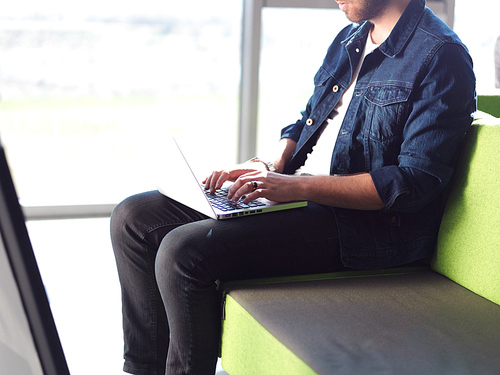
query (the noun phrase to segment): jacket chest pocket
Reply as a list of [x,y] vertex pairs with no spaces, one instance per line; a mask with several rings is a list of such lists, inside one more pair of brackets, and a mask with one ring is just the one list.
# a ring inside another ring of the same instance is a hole
[[381,142],[391,141],[398,136],[398,129],[406,112],[408,100],[412,92],[410,88],[396,85],[385,85],[381,86],[372,86],[368,88],[365,96],[367,107],[367,113],[371,113],[370,119],[365,123],[368,125],[365,129],[368,136],[373,140]]

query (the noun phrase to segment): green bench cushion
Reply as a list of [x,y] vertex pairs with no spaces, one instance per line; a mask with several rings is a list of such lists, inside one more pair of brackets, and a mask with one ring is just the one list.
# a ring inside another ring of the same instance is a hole
[[[466,142],[457,168],[440,229],[436,251],[432,264],[434,270],[446,276],[476,293],[500,305],[500,126],[493,126],[473,125],[467,135]],[[496,119],[499,125],[500,120]]]
[[226,296],[225,308],[226,316],[223,327],[222,353],[222,367],[231,374],[248,375],[257,374],[261,375],[268,374],[283,374],[292,375],[296,374],[309,375],[316,374],[306,363],[290,350],[267,330],[240,305],[236,302],[232,296]]
[[469,291],[441,275],[430,271],[421,273],[359,277],[240,286],[229,289],[225,307],[225,316],[222,349],[222,366],[232,375],[249,375],[370,374],[374,373],[415,374],[497,374],[500,367],[499,346],[500,310],[497,305]]
[[500,117],[500,95],[494,94],[489,95],[477,95],[477,107],[479,111],[482,111],[496,117]]

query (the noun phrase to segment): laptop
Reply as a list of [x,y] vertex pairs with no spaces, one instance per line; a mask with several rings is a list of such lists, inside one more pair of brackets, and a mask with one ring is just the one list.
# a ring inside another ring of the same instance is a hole
[[232,183],[227,182],[213,195],[206,191],[193,171],[175,139],[172,137],[167,137],[163,149],[164,155],[160,158],[168,164],[168,173],[162,173],[157,184],[158,191],[172,199],[173,199],[214,219],[229,219],[242,217],[246,216],[296,208],[307,206],[307,201],[298,201],[282,203],[280,202],[274,202],[264,198],[259,198],[247,205],[230,201],[226,198],[227,192]]
[[0,143],[0,299],[0,374],[61,375],[70,375],[42,281],[25,224],[24,217],[19,204],[3,148]]

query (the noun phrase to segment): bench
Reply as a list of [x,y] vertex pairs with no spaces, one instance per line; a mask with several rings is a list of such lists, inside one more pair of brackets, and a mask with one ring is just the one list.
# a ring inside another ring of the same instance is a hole
[[482,113],[475,121],[467,135],[451,188],[440,230],[431,268],[398,268],[370,271],[357,271],[228,283],[224,287],[224,306],[221,348],[222,367],[231,375],[388,374],[500,374],[500,120]]

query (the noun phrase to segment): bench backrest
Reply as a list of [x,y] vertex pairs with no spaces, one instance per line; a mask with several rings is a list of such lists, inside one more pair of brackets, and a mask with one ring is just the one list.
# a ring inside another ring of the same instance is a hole
[[500,117],[500,95],[496,94],[490,95],[477,95],[477,106],[478,110],[489,114],[496,117]]
[[500,305],[500,119],[488,120],[476,120],[467,134],[465,144],[455,174],[439,233],[436,251],[432,263],[433,269],[474,292]]

